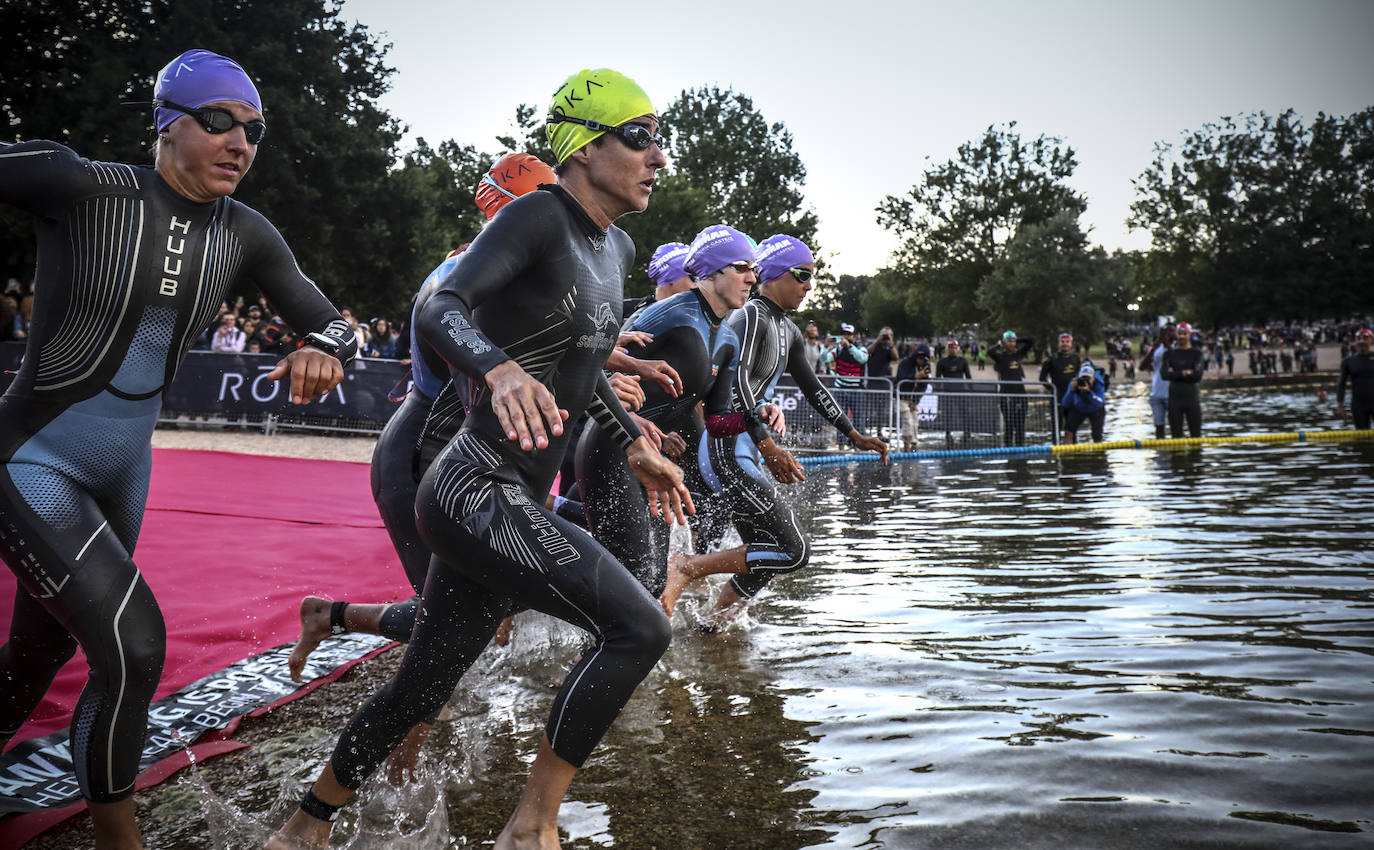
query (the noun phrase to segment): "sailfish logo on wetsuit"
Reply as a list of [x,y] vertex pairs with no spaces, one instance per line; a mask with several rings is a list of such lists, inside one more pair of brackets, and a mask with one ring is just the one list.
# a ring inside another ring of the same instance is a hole
[[[580,336],[577,343],[577,347],[598,350],[609,350],[613,348],[617,336],[618,322],[609,302],[602,302],[598,307],[595,314],[590,313],[586,314],[597,330],[593,333]],[[608,326],[612,331],[608,334],[605,330]]]
[[492,350],[491,346],[484,342],[471,325],[459,311],[450,310],[443,315],[443,322],[449,326],[448,333],[453,340],[460,345],[467,346],[476,356]]

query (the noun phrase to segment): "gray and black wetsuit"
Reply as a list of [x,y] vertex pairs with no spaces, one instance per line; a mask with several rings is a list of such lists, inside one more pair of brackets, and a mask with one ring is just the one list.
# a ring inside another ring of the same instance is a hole
[[661,607],[615,558],[581,529],[543,508],[544,499],[559,468],[569,435],[550,438],[548,448],[526,452],[505,437],[482,376],[510,358],[547,387],[572,421],[588,410],[623,448],[640,435],[609,386],[602,368],[617,338],[623,284],[634,258],[633,244],[619,228],[599,229],[573,198],[557,186],[515,199],[487,225],[418,313],[419,336],[448,362],[468,411],[463,427],[423,475],[416,504],[419,533],[434,553],[411,642],[394,677],[366,703],[345,728],[330,763],[343,785],[356,789],[419,720],[438,709],[485,646],[512,604],[543,611],[587,630],[595,642],[568,674],[554,701],[546,731],[555,753],[576,766],[585,760],[637,686],[666,649],[672,633]]
[[0,737],[13,735],[35,708],[60,667],[80,644],[92,668],[71,725],[72,755],[82,793],[89,801],[114,802],[131,795],[145,736],[148,706],[159,679],[165,651],[165,626],[159,607],[132,559],[144,511],[151,466],[151,439],[165,390],[190,344],[206,328],[231,289],[242,283],[255,283],[298,334],[317,330],[339,340],[346,360],[356,352],[353,334],[338,312],[301,271],[279,233],[261,214],[227,197],[203,204],[181,197],[152,168],[91,161],[54,142],[34,141],[0,148],[0,200],[33,215],[39,240],[35,302],[23,365],[0,403],[0,555],[19,580],[9,641],[0,651]]
[[1204,356],[1200,349],[1192,347],[1186,348],[1176,346],[1164,352],[1161,368],[1161,375],[1168,383],[1168,420],[1171,438],[1182,438],[1185,420],[1191,438],[1200,438],[1202,421],[1199,383],[1202,377]]
[[[754,420],[745,433],[732,434],[718,429],[712,417],[707,418],[709,436],[701,442],[698,460],[702,476],[713,492],[723,495],[746,548],[747,572],[734,577],[730,584],[742,597],[751,598],[777,574],[799,570],[809,560],[810,546],[789,505],[780,497],[775,480],[764,468],[756,443],[770,436],[768,429]],[[843,435],[854,428],[831,394],[821,384],[806,360],[804,340],[798,328],[771,299],[757,294],[725,320],[740,340],[739,361],[732,389],[733,409],[737,415],[750,414],[771,398],[783,372],[789,372],[811,405]]]

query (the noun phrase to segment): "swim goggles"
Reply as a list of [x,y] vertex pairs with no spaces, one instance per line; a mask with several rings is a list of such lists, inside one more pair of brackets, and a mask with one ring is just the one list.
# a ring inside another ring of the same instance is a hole
[[615,126],[609,125],[590,119],[582,119],[551,112],[547,118],[548,123],[570,122],[584,126],[589,130],[613,134],[627,146],[635,150],[645,150],[652,144],[656,145],[662,150],[668,145],[662,134],[653,134],[643,125],[631,123]]
[[257,145],[263,140],[266,130],[265,123],[261,118],[245,122],[236,120],[230,111],[216,107],[189,108],[167,100],[154,100],[152,105],[178,111],[193,117],[208,134],[219,134],[231,131],[235,125],[243,125],[247,143]]

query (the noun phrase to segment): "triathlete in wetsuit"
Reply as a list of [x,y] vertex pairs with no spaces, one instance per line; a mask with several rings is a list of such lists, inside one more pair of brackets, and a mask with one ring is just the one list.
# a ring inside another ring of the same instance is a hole
[[1042,363],[1038,378],[1042,382],[1050,382],[1054,388],[1054,395],[1057,400],[1061,399],[1075,381],[1082,366],[1082,361],[1079,355],[1073,351],[1073,338],[1071,334],[1063,333],[1058,337],[1058,351]]
[[[326,636],[348,632],[378,634],[403,643],[409,639],[432,554],[416,530],[414,505],[419,482],[432,461],[463,424],[464,413],[460,396],[448,389],[448,367],[435,351],[418,338],[414,321],[440,281],[449,274],[467,246],[455,248],[425,280],[416,295],[410,323],[412,385],[400,407],[388,421],[375,446],[370,469],[373,496],[407,579],[417,595],[392,604],[357,604],[308,596],[300,602],[301,635],[288,661],[291,678],[300,682],[308,655]],[[474,199],[488,221],[513,199],[557,181],[552,169],[536,157],[523,153],[510,153],[498,159],[480,181]]]
[[1022,446],[1025,441],[1025,421],[1027,413],[1027,402],[1025,398],[1024,373],[1022,362],[1033,346],[1034,338],[1026,338],[1018,341],[1015,332],[1010,330],[1003,333],[1001,345],[989,346],[987,356],[993,361],[994,369],[1002,382],[999,386],[999,405],[1004,423],[1004,446]]
[[291,399],[301,404],[333,388],[344,376],[338,354],[350,359],[357,351],[350,327],[299,268],[279,233],[262,215],[228,197],[251,165],[264,128],[257,91],[237,63],[207,50],[184,53],[162,70],[156,89],[159,136],[155,168],[91,161],[54,142],[34,141],[0,148],[0,200],[34,215],[38,239],[37,286],[25,358],[0,407],[0,555],[19,580],[9,641],[0,652],[0,745],[20,728],[79,643],[92,669],[71,724],[72,758],[83,797],[90,801],[98,841],[138,843],[131,796],[145,739],[148,706],[160,676],[165,650],[165,625],[159,607],[132,558],[141,525],[151,470],[151,438],[165,391],[190,345],[214,318],[230,290],[247,281],[257,285],[309,346],[279,362],[268,378],[292,377]]
[[[752,597],[777,574],[797,570],[809,561],[810,545],[789,507],[762,468],[766,465],[776,482],[789,483],[805,480],[800,464],[771,438],[774,429],[758,420],[743,434],[714,433],[702,442],[699,457],[701,473],[713,491],[724,496],[745,546],[693,556],[675,554],[669,566],[669,581],[661,601],[670,615],[682,590],[692,580],[710,574],[727,573],[735,576],[719,595],[709,626],[716,626],[739,610],[741,602]],[[862,434],[854,427],[806,363],[803,335],[785,313],[798,308],[810,289],[815,266],[810,249],[792,236],[776,235],[758,245],[759,278],[763,281],[758,293],[725,321],[740,339],[739,363],[733,387],[733,409],[738,415],[756,411],[762,421],[765,407],[784,371],[789,371],[808,401],[857,448],[879,452],[886,461],[887,444],[875,437]]]
[[[727,314],[743,305],[756,278],[753,268],[754,246],[744,234],[720,224],[706,229],[692,247],[698,251],[696,261],[714,269],[702,277],[699,286],[652,305],[628,329],[653,335],[648,345],[630,345],[628,351],[635,358],[660,358],[673,366],[683,382],[676,397],[653,385],[645,386],[645,403],[637,413],[666,433],[677,433],[689,450],[680,461],[689,488],[699,493],[702,488],[693,486],[697,447],[704,429],[696,408],[701,401],[712,419],[729,414],[738,343],[734,331],[720,323]],[[578,450],[577,477],[593,535],[615,555],[656,598],[663,593],[666,577],[669,531],[664,523],[652,521],[643,492],[629,470],[623,450],[616,446],[608,431],[593,423],[585,429]],[[743,417],[734,417],[731,424],[737,434],[748,424]]]
[[271,846],[326,846],[332,817],[416,721],[440,707],[490,638],[511,604],[534,608],[585,628],[597,641],[564,678],[524,795],[495,845],[557,843],[557,808],[572,777],[669,643],[671,628],[652,598],[610,554],[580,529],[546,510],[543,503],[563,455],[568,434],[561,423],[588,410],[627,447],[631,467],[651,491],[650,503],[680,515],[686,493],[679,471],[648,444],[617,400],[602,369],[617,339],[622,286],[635,254],[628,236],[610,223],[621,214],[646,207],[656,172],[665,164],[651,104],[636,84],[616,72],[600,69],[574,74],[559,88],[547,126],[561,185],[517,199],[479,235],[417,316],[420,338],[447,361],[469,411],[462,429],[426,472],[416,502],[417,526],[434,553],[414,631],[396,675],[348,723],[326,768]]
[[[1374,354],[1370,351],[1374,340],[1374,330],[1363,328],[1356,332],[1356,350],[1342,361],[1337,391],[1337,402],[1343,421],[1348,421],[1352,412],[1356,429],[1369,429],[1374,412]],[[1351,403],[1350,414],[1346,409],[1344,400],[1347,383],[1351,386]]]
[[1161,361],[1161,378],[1168,382],[1168,418],[1171,438],[1182,438],[1183,424],[1186,418],[1190,437],[1196,438],[1201,436],[1201,414],[1199,384],[1203,373],[1203,352],[1191,345],[1192,326],[1185,322],[1179,322],[1176,329],[1176,341],[1174,347],[1165,352]]

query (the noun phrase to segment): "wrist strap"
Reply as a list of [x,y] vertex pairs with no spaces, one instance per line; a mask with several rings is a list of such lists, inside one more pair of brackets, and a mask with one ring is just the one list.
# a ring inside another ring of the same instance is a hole
[[348,631],[345,625],[344,620],[345,609],[348,607],[348,603],[343,601],[336,601],[331,604],[330,618],[331,634],[336,635],[342,634]]
[[314,818],[331,824],[337,819],[339,811],[342,807],[328,804],[321,800],[313,793],[313,789],[308,789],[305,793],[299,807],[302,812]]

